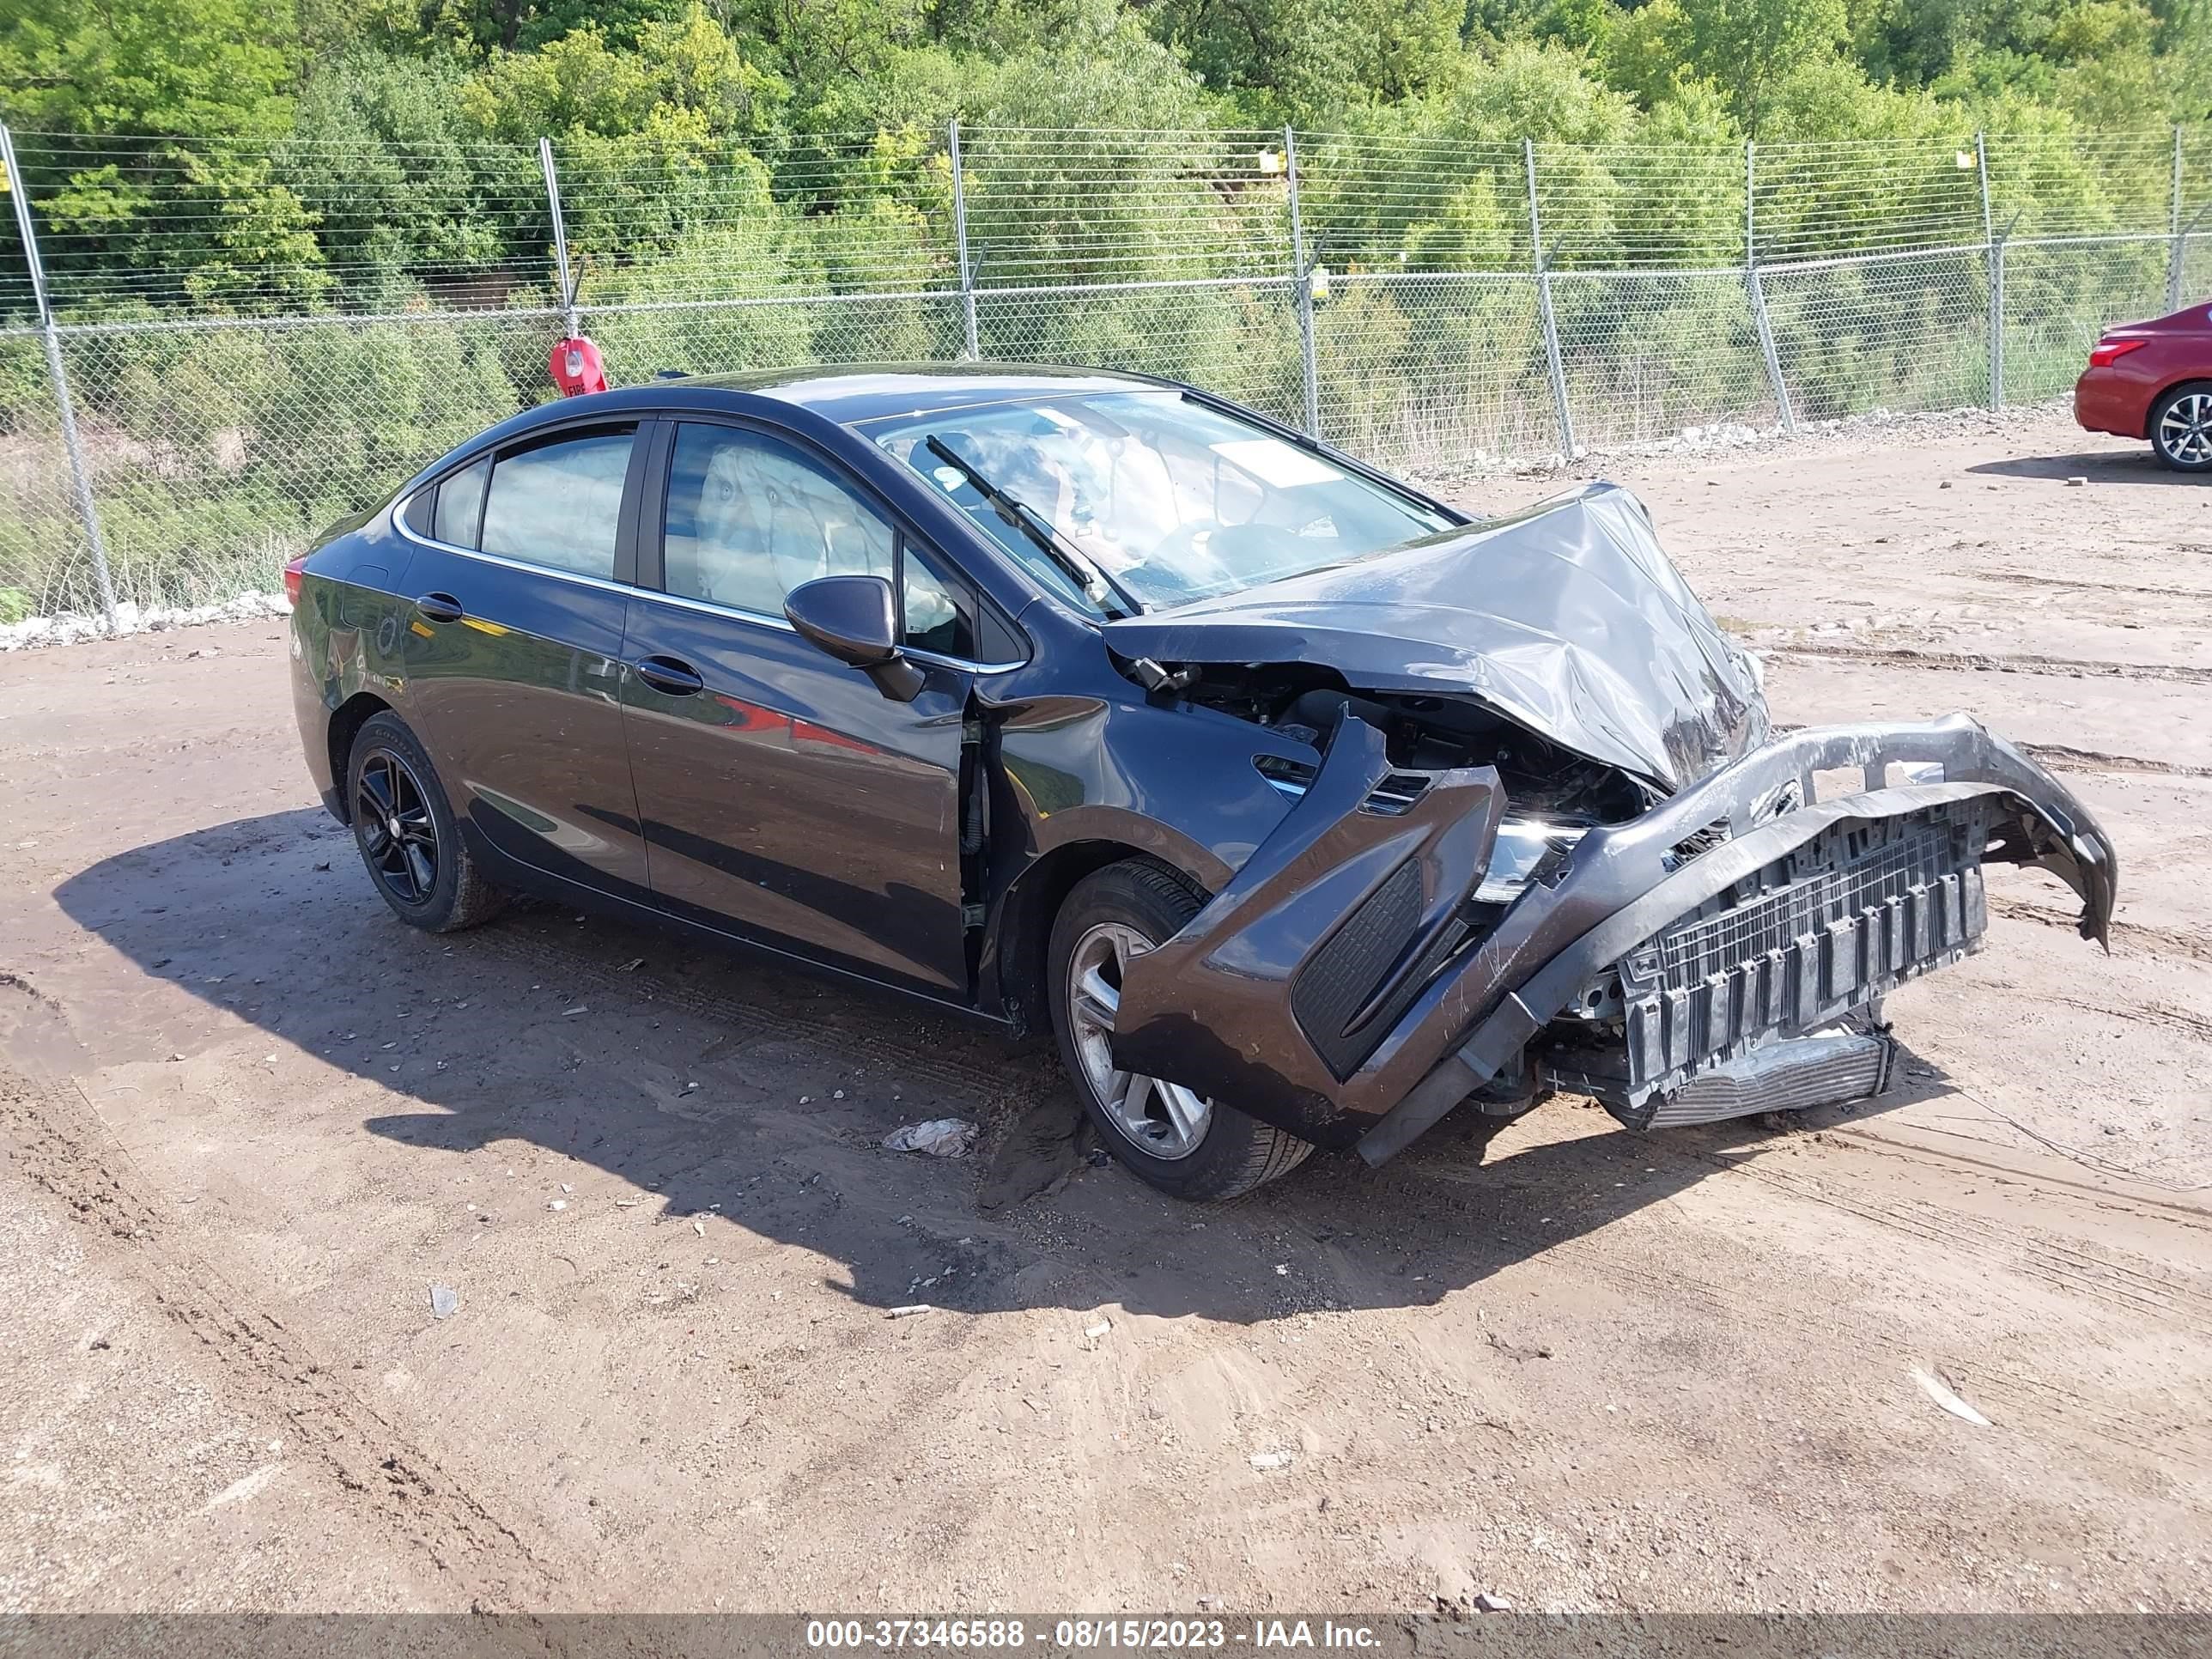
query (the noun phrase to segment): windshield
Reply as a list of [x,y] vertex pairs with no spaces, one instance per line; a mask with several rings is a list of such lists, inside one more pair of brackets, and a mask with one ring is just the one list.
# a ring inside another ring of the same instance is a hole
[[881,430],[876,441],[937,487],[1045,585],[1088,613],[1103,611],[1065,567],[999,514],[960,466],[948,465],[928,447],[933,438],[999,492],[1034,513],[1147,610],[1165,609],[1361,556],[1449,527],[1446,516],[1251,424],[1164,390],[1083,395],[947,412]]

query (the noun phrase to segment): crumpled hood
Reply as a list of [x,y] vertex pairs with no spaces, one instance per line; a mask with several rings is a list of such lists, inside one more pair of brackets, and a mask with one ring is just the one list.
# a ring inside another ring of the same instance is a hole
[[1765,740],[1769,719],[1751,659],[1726,637],[1660,547],[1643,503],[1620,486],[1601,483],[1582,486],[1516,515],[1442,533],[1378,556],[1104,626],[1108,645],[1124,656],[1172,663],[1313,662],[1335,667],[1356,690],[1466,694],[1569,750],[1622,768],[1673,793]]

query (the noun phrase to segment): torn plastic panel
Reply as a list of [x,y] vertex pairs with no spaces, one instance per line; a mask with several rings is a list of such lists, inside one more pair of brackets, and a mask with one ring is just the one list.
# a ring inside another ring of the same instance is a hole
[[1443,960],[1469,937],[1463,907],[1486,866],[1504,796],[1494,769],[1466,769],[1437,775],[1412,799],[1384,787],[1393,774],[1381,732],[1348,714],[1331,738],[1322,766],[1285,819],[1183,932],[1126,966],[1113,1048],[1117,1066],[1185,1085],[1323,1145],[1344,1146],[1358,1128],[1340,1105],[1346,1081],[1370,1065]]
[[[2082,897],[2084,936],[2106,938],[2118,866],[2110,841],[2063,785],[1965,715],[1924,726],[1811,728],[1774,741],[1628,822],[1593,828],[1500,915],[1468,902],[1491,859],[1504,801],[1492,768],[1446,773],[1401,812],[1376,810],[1375,792],[1391,771],[1379,732],[1347,714],[1305,795],[1217,898],[1181,933],[1127,969],[1116,1063],[1197,1089],[1307,1138],[1381,1162],[1506,1070],[1607,970],[1619,969],[1618,1065],[1638,1111],[1774,1040],[1798,1037],[1972,947],[1982,929],[1981,862],[1992,858],[2052,869]],[[1815,775],[1850,769],[1864,788],[1829,802],[1819,799]],[[1943,780],[1884,787],[1905,767],[1941,767]]]
[[[1587,835],[1556,888],[1523,897],[1491,934],[1447,969],[1469,1019],[1463,1040],[1359,1141],[1362,1156],[1377,1164],[1395,1153],[1522,1054],[1595,977],[1726,895],[1832,831],[1874,830],[1901,821],[1948,823],[1980,815],[1988,844],[1960,870],[1960,927],[1979,933],[1980,863],[1992,860],[2045,867],[2065,880],[2082,900],[2081,934],[2106,945],[2118,878],[2116,850],[2084,806],[2053,777],[1968,717],[1960,714],[1925,726],[1811,727],[1778,740],[1631,823]],[[1936,963],[1888,948],[1897,928],[1919,925],[1889,908],[1838,919],[1846,925],[1816,937],[1816,946],[1856,965],[1864,1000]],[[1801,1004],[1778,1007],[1705,1050],[1700,1063],[1740,1054],[1760,1035],[1802,1030],[1802,1012],[1843,1006],[1823,979]],[[1828,803],[1817,799],[1816,774],[1854,769],[1867,787]],[[1882,787],[1893,768],[1941,766],[1945,781]],[[1725,820],[1729,835],[1685,858],[1678,850],[1710,826]],[[1772,799],[1791,796],[1806,805],[1756,821]],[[1742,1006],[1740,979],[1722,1006],[1730,1016]]]

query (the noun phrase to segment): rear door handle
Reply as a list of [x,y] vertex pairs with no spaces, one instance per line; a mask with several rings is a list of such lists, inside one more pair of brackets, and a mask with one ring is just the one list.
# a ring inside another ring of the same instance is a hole
[[415,601],[416,607],[423,617],[436,622],[453,622],[461,620],[465,613],[459,601],[451,595],[439,591],[420,595]]
[[703,688],[703,679],[694,669],[679,659],[664,656],[644,658],[634,665],[634,670],[639,678],[651,687],[669,696],[686,696],[696,693]]

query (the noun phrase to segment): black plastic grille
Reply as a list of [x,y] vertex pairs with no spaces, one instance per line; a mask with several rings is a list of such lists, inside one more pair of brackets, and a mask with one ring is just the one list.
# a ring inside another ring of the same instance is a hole
[[1972,806],[1954,806],[1905,817],[1837,824],[1800,849],[1735,884],[1623,957],[1619,965],[1630,1067],[1628,1102],[1639,1106],[1652,1092],[1672,1091],[1711,1060],[1737,1055],[1763,1033],[1811,1030],[1977,947],[1987,924],[1979,859],[1990,836],[1986,816]]
[[1670,989],[1685,989],[1802,937],[1818,934],[1830,924],[1936,884],[1961,863],[1953,826],[1939,824],[1917,829],[1862,854],[1859,859],[1663,936],[1658,941],[1662,981]]
[[1374,1020],[1356,1037],[1346,1033],[1348,1025],[1404,951],[1419,925],[1423,896],[1420,868],[1411,860],[1401,866],[1344,921],[1298,973],[1291,988],[1291,1008],[1308,1041],[1339,1078],[1348,1077],[1389,1027],[1385,1020]]

